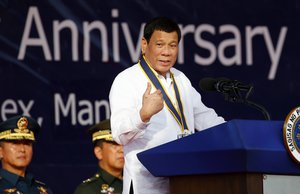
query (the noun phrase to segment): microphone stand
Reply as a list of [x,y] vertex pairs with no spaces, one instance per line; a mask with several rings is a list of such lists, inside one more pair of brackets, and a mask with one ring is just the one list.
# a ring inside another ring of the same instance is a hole
[[247,100],[245,100],[244,104],[245,104],[258,110],[263,113],[264,116],[266,120],[271,120],[270,116],[268,112],[263,106],[251,101]]
[[[263,106],[256,103],[252,101],[248,100],[249,95],[252,93],[253,87],[252,85],[242,86],[241,87],[240,82],[236,81],[234,82],[233,82],[231,86],[227,87],[227,92],[223,92],[225,95],[225,100],[232,102],[236,102],[241,103],[256,109],[261,112],[264,116],[266,120],[271,120],[270,114],[268,112]],[[246,92],[246,94],[242,96],[242,92]]]

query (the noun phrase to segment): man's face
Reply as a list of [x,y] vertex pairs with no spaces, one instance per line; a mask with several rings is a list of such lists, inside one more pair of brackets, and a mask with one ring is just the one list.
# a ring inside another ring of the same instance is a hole
[[124,166],[124,159],[123,146],[121,145],[119,145],[113,142],[104,142],[102,143],[101,154],[102,155],[101,162],[101,167],[107,171],[111,173],[111,172],[118,171],[122,170]]
[[2,164],[2,168],[10,172],[14,173],[19,174],[20,171],[25,171],[27,167],[30,163],[32,159],[33,152],[32,145],[32,141],[26,140],[18,140],[14,141],[5,141],[0,143],[0,156]]
[[177,59],[178,51],[178,36],[176,31],[169,33],[162,31],[154,31],[154,32],[151,37],[149,43],[147,43],[146,39],[142,38],[142,52],[145,56],[148,63],[150,63],[149,65],[161,75],[166,77],[166,74],[175,63]]

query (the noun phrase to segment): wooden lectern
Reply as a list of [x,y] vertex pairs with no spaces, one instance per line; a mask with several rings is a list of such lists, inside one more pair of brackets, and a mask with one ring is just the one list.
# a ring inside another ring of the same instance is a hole
[[232,120],[225,123],[180,139],[167,143],[145,151],[138,154],[138,158],[149,171],[155,176],[162,176],[170,178],[170,188],[171,194],[263,194],[263,181],[267,174],[274,175],[300,175],[300,165],[293,161],[285,149],[282,135],[283,121],[240,120]]

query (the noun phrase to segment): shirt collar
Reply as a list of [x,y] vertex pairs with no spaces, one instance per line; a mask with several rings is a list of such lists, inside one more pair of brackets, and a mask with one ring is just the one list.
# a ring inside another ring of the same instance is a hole
[[[153,72],[156,76],[156,77],[160,78],[164,78],[165,77],[161,75],[155,70],[151,67],[151,68],[153,71]],[[170,71],[166,73],[166,79],[170,79],[170,76],[172,72]],[[171,73],[170,74],[170,72],[171,72]]]

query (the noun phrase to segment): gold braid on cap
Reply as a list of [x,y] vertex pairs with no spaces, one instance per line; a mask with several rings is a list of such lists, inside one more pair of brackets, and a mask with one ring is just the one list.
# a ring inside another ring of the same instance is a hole
[[107,141],[114,141],[110,130],[106,129],[108,130],[101,130],[94,133],[93,132],[92,139],[93,142],[97,140],[103,139]]

